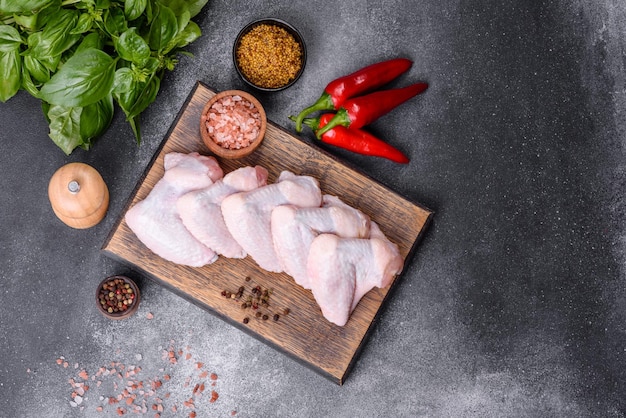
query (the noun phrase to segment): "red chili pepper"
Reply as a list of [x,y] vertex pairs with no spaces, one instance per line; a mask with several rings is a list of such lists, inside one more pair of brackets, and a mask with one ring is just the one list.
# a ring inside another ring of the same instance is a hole
[[[405,164],[409,162],[409,158],[396,148],[380,139],[368,132],[360,129],[349,129],[340,125],[324,133],[321,138],[322,142],[364,155],[381,157],[396,162]],[[303,119],[303,123],[311,128],[315,131],[324,126],[333,118],[334,114],[328,113],[316,118],[307,118]],[[296,117],[291,117],[293,121]]]
[[324,133],[333,128],[340,125],[352,128],[357,129],[370,124],[380,117],[428,88],[428,84],[421,82],[402,88],[379,91],[347,100],[337,112],[333,119],[321,129],[317,131],[316,135],[319,139]]
[[298,114],[295,120],[296,124],[296,131],[301,133],[303,120],[308,114],[322,110],[336,110],[340,108],[346,100],[386,84],[408,70],[412,64],[411,60],[404,58],[398,58],[370,65],[350,74],[332,81],[327,85],[323,93],[316,103],[308,107]]

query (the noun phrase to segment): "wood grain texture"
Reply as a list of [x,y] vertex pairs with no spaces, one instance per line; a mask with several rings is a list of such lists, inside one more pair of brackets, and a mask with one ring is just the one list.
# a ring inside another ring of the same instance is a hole
[[[396,277],[391,285],[384,289],[375,288],[363,297],[344,327],[339,327],[325,320],[310,291],[301,288],[286,274],[269,273],[259,268],[250,257],[242,260],[220,258],[213,264],[200,268],[180,266],[161,259],[145,247],[130,230],[123,219],[126,210],[145,198],[163,174],[163,156],[170,152],[198,152],[209,155],[209,151],[202,142],[199,131],[200,114],[204,104],[216,93],[198,82],[128,201],[102,248],[106,254],[139,269],[156,281],[273,347],[289,355],[338,384],[342,384],[355,361],[390,290],[401,276]],[[274,182],[282,170],[289,170],[297,174],[313,176],[319,180],[323,193],[336,195],[349,204],[361,210],[372,218],[391,241],[398,245],[406,266],[433,214],[430,210],[408,200],[368,177],[348,167],[329,154],[298,139],[269,121],[263,145],[254,154],[237,161],[218,159],[225,173],[246,165],[262,165],[269,170],[269,182]],[[235,292],[241,286],[245,286],[247,295],[254,284],[273,289],[269,308],[263,310],[270,314],[270,320],[256,319],[250,309],[242,309],[240,303],[222,296],[223,289]],[[273,312],[281,314],[279,321],[272,320]],[[281,315],[283,308],[291,309],[288,315]],[[245,317],[251,318],[248,324],[242,323]]]

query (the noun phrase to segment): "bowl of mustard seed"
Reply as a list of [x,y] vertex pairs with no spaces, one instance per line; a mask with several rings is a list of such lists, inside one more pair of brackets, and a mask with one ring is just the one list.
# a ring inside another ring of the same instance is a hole
[[274,18],[266,18],[250,22],[240,31],[235,41],[233,49],[233,58],[235,67],[239,75],[245,83],[259,90],[272,92],[286,89],[295,83],[304,71],[306,60],[306,47],[302,36],[298,30],[290,24],[282,20]]

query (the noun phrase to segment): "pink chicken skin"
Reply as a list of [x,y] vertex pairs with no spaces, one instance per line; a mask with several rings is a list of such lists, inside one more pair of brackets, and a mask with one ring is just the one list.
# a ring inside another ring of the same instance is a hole
[[350,315],[364,295],[375,287],[383,288],[389,285],[395,275],[399,274],[403,266],[403,262],[396,245],[387,240],[376,224],[371,222],[371,235],[370,239],[348,238],[342,238],[332,234],[322,234],[316,237],[311,244],[307,262],[307,273],[311,282],[311,289],[314,297],[326,319],[336,325],[343,326],[347,323]]
[[224,178],[205,188],[187,193],[178,199],[177,208],[184,225],[196,239],[220,255],[230,258],[244,258],[247,254],[232,236],[226,226],[222,213],[221,204],[226,197],[235,193],[254,190],[267,184],[268,171],[261,166],[251,167],[242,167],[227,174]]
[[306,289],[311,289],[306,266],[310,246],[314,238],[321,233],[332,233],[344,238],[368,238],[370,233],[370,218],[360,211],[342,202],[338,197],[330,195],[323,195],[323,206],[316,208],[302,208],[292,205],[284,205],[276,207],[273,211],[271,225],[274,247],[284,271],[294,279],[296,283]]
[[183,224],[176,207],[176,202],[180,196],[193,190],[209,186],[223,177],[223,172],[215,158],[203,156],[195,152],[190,154],[176,153],[167,153],[164,158],[164,176],[159,180],[146,198],[129,209],[125,216],[126,223],[142,243],[153,252],[166,260],[179,264],[197,267],[212,263],[217,257],[214,251],[205,246],[192,236]]
[[280,205],[291,204],[300,207],[321,207],[322,196],[318,181],[312,177],[306,176],[298,176],[288,171],[283,171],[280,175],[277,182],[251,191],[232,194],[224,199],[222,203],[222,213],[228,229],[234,238],[260,267],[271,272],[282,272],[282,267],[274,248],[272,240],[271,225],[271,214],[273,209]]

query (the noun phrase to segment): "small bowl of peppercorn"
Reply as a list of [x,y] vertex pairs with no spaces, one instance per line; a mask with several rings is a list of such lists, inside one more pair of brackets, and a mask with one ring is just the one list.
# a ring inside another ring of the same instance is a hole
[[298,30],[290,24],[282,20],[274,18],[265,18],[249,23],[240,31],[234,43],[233,52],[234,65],[239,75],[245,83],[261,91],[274,92],[288,88],[296,82],[304,71],[307,57],[306,47],[302,36]]
[[134,314],[138,308],[140,300],[140,292],[138,287],[134,281],[126,276],[116,275],[105,278],[98,286],[96,293],[96,304],[99,311],[107,318],[118,320],[127,318]]

